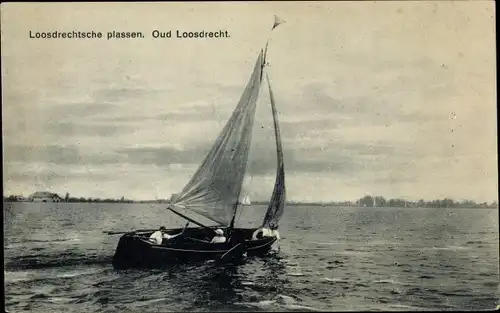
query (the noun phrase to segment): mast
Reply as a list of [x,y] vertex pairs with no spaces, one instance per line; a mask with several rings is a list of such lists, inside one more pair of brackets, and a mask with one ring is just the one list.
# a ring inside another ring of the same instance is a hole
[[[239,199],[241,195],[241,187],[237,194],[237,200],[233,205],[233,215],[231,219],[231,221],[229,225],[228,231],[227,231],[229,235],[231,234],[232,230],[234,227],[235,220],[237,213],[237,208],[239,203]],[[267,47],[267,43],[266,46],[266,52],[263,52],[263,50],[261,50],[261,55],[262,53],[264,54],[261,65],[260,64],[261,68],[260,79],[262,81],[263,74],[264,68],[266,64],[266,59]]]
[[[267,62],[267,53],[269,41],[273,30],[279,25],[285,22],[286,21],[279,19],[275,14],[274,17],[274,22],[267,40],[266,43],[264,51],[260,51],[263,52],[263,57],[261,65],[261,70],[260,79],[262,82],[264,70]],[[228,233],[229,234],[231,233],[233,228],[234,228],[235,219],[237,214],[237,211],[238,201],[236,201],[233,207],[233,215],[229,226]],[[236,199],[239,199],[241,192],[241,188],[238,193],[238,198]]]

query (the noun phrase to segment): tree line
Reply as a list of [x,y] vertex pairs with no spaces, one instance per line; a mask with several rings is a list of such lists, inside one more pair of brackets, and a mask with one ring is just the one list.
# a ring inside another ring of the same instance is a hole
[[[428,201],[421,199],[417,201],[410,201],[398,198],[392,199],[387,199],[382,196],[373,196],[367,195],[354,201],[333,202],[325,203],[305,203],[294,201],[287,202],[287,204],[293,205],[306,204],[321,204],[349,206],[380,207],[413,207],[446,208],[493,208],[497,207],[497,202],[494,201],[489,204],[486,202],[477,203],[472,200],[468,200],[456,201],[450,198],[439,199]],[[144,201],[137,201],[123,198],[123,196],[118,199],[113,198],[71,197],[69,193],[66,193],[64,198],[60,197],[56,194],[54,194],[61,202],[78,203],[92,202],[109,203],[166,203],[170,201],[165,199]],[[11,202],[30,201],[29,199],[18,195],[11,195],[4,198],[4,202]],[[263,202],[255,201],[254,204],[267,204],[267,202]]]
[[[67,191],[64,198],[60,197],[55,193],[53,197],[61,202],[78,203],[87,202],[87,203],[91,202],[112,203],[131,203],[135,202],[134,200],[126,199],[122,196],[122,197],[118,199],[110,198],[78,197],[71,197]],[[19,195],[10,195],[3,198],[5,202],[18,202],[31,201],[29,197],[25,198]]]
[[381,196],[373,196],[367,195],[355,201],[357,205],[371,207],[369,206],[382,207],[417,207],[458,208],[462,207],[466,208],[497,207],[497,202],[493,201],[490,205],[486,202],[478,203],[472,200],[468,200],[456,201],[450,198],[439,199],[428,201],[421,199],[417,201],[410,201],[398,198],[394,199],[386,199]]

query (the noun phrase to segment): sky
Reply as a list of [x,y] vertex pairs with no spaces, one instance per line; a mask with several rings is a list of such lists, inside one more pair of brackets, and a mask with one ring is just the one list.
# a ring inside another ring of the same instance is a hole
[[[495,11],[493,1],[441,2],[432,1],[392,2],[358,2],[112,3],[1,3],[2,77],[3,193],[28,195],[41,190],[81,197],[148,199],[168,198],[182,189],[196,170],[237,103],[250,74],[257,55],[270,35],[268,73],[272,83],[280,120],[286,176],[287,198],[294,201],[353,201],[368,194],[409,200],[446,198],[496,202],[498,187],[496,113]],[[252,200],[267,200],[271,197],[276,169],[276,155],[267,88],[262,88],[258,106],[248,170],[244,188]],[[147,38],[106,40],[30,39],[29,32],[66,31],[142,31]],[[153,39],[151,33],[155,31],[228,31],[231,37],[216,39]],[[275,14],[286,22],[270,33]]]

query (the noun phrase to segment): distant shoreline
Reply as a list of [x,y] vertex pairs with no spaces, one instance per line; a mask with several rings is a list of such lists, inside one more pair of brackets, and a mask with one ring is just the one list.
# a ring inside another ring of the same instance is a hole
[[[479,209],[498,209],[498,205],[493,203],[489,204],[484,203],[480,204],[469,204],[455,203],[452,205],[445,206],[433,205],[430,202],[423,205],[418,205],[413,202],[410,205],[406,206],[398,204],[396,205],[388,205],[388,204],[377,206],[370,206],[355,204],[331,202],[327,203],[313,202],[287,202],[286,206],[301,206],[324,207],[341,207],[364,208],[362,207],[371,208],[388,208],[392,207],[413,209],[411,208],[456,208]],[[97,199],[73,199],[70,201],[65,201],[47,202],[50,203],[110,203],[133,204],[163,204],[167,205],[171,202],[164,200],[119,200],[103,199],[105,200]],[[4,203],[25,202],[29,202],[42,203],[39,201],[17,200],[3,198]],[[268,205],[268,202],[262,201],[256,201],[251,204],[254,205]]]
[[[326,202],[304,201],[293,201],[289,200],[286,204],[288,206],[294,206],[298,205],[302,206],[325,207],[393,207],[416,208],[478,208],[498,208],[497,201],[476,203],[475,201],[466,199],[456,201],[450,198],[427,200],[421,199],[417,201],[398,198],[387,199],[382,196],[374,196],[366,195],[361,198],[351,201],[330,201]],[[29,196],[15,195],[4,196],[4,202],[43,202],[52,203],[56,202],[69,203],[152,203],[169,205],[178,195],[174,194],[168,199],[144,200],[137,200],[127,199],[123,196],[119,198],[78,197],[72,196],[67,192],[63,198],[59,194],[46,191],[37,191]],[[253,200],[252,205],[268,205],[268,201]]]

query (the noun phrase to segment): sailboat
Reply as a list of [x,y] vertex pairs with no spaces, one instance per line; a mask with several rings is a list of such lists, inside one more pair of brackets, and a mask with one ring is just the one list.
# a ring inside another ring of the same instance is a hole
[[240,201],[240,205],[248,206],[252,205],[251,204],[250,198],[248,194],[245,194]]
[[[245,255],[265,255],[277,239],[273,237],[265,237],[258,239],[252,239],[252,235],[260,228],[278,224],[283,213],[286,199],[285,176],[281,137],[275,100],[269,77],[263,74],[267,64],[268,38],[264,49],[260,49],[248,82],[233,112],[195,173],[179,194],[172,198],[167,209],[197,226],[192,227],[169,229],[167,233],[172,234],[183,233],[173,239],[163,240],[162,244],[151,243],[148,239],[154,230],[119,232],[113,234],[122,233],[113,258],[113,267],[118,268],[153,266],[162,265],[166,263],[183,261],[235,259]],[[239,200],[242,195],[242,186],[247,164],[252,137],[252,131],[257,102],[264,76],[267,82],[274,127],[277,158],[277,167],[274,188],[264,217],[258,228],[241,228],[234,225],[238,209],[243,210]],[[215,234],[215,229],[222,229],[228,239],[225,243],[209,243]],[[211,221],[214,225],[204,225],[191,214],[202,216]],[[283,21],[276,17],[271,32]]]

